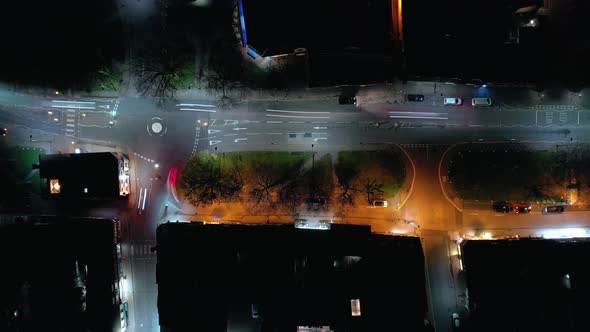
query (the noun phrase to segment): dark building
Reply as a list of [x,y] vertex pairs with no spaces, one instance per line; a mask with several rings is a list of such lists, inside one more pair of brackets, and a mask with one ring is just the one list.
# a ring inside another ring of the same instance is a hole
[[39,161],[40,177],[46,180],[42,193],[47,196],[58,198],[81,199],[115,199],[121,197],[126,197],[129,193],[129,161],[123,154],[112,152],[104,152],[101,153],[65,154],[39,155]]
[[590,319],[588,315],[590,308],[590,263],[587,259],[590,254],[590,242],[586,239],[552,240],[523,238],[511,240],[466,241],[463,245],[463,258],[469,297],[470,319],[461,323],[470,331],[493,332],[512,331],[590,331]]
[[166,223],[157,228],[157,259],[158,306],[160,325],[164,331],[315,331],[311,327],[318,327],[317,331],[422,331],[426,309],[424,267],[424,259],[419,238],[371,234],[369,226],[335,225],[329,230],[296,229],[291,225],[204,225],[200,223]]
[[72,219],[61,217],[18,217],[0,216],[0,261],[2,261],[2,273],[0,273],[0,330],[5,332],[20,331],[122,331],[126,323],[126,316],[121,314],[121,308],[125,307],[120,295],[120,269],[118,221],[107,219]]
[[248,49],[251,56],[273,57],[294,54],[304,55],[308,60],[310,75],[309,79],[312,85],[333,85],[343,83],[362,83],[381,82],[392,79],[396,61],[397,37],[392,21],[392,4],[389,0],[367,1],[360,0],[342,1],[333,0],[319,1],[307,0],[299,1],[294,5],[271,0],[239,0],[238,5],[242,42]]

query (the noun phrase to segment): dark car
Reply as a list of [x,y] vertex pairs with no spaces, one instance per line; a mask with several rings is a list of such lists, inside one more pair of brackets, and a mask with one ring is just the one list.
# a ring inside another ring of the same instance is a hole
[[549,215],[550,214],[559,214],[563,213],[565,209],[564,206],[547,206],[542,209],[542,213],[545,214]]
[[512,204],[506,201],[497,201],[492,204],[492,208],[494,212],[508,213],[514,210],[514,208]]
[[353,97],[344,96],[340,96],[338,102],[339,100],[339,104],[346,105],[356,105],[357,103],[356,97],[352,96]]
[[406,96],[408,101],[419,102],[423,102],[425,98],[424,95],[420,94],[407,94],[407,96]]
[[518,204],[514,206],[514,210],[516,214],[526,214],[531,213],[531,206],[530,206],[527,204],[521,203],[523,204]]
[[2,136],[6,136],[8,131],[7,128],[0,128],[0,135]]

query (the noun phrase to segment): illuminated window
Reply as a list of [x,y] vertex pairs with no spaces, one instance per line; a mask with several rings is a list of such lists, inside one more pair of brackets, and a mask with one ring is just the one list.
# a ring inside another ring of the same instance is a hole
[[352,299],[351,302],[351,312],[352,316],[361,316],[361,312],[360,301],[359,299]]
[[53,194],[57,194],[61,193],[61,187],[58,179],[50,179],[50,193]]

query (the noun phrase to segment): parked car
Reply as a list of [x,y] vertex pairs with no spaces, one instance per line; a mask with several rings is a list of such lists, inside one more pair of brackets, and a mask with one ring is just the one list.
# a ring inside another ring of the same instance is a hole
[[497,201],[493,203],[492,206],[493,211],[497,212],[508,213],[514,210],[514,209],[513,205],[509,202],[505,201]]
[[516,206],[515,204],[514,210],[516,214],[526,214],[531,213],[531,206],[530,206],[526,204],[517,204]]
[[8,131],[7,128],[0,128],[0,135],[2,136],[6,136]]
[[555,214],[559,214],[563,213],[565,209],[564,206],[559,205],[557,206],[547,206],[542,209],[542,213],[548,215]]
[[451,316],[452,331],[460,331],[461,325],[460,319],[458,313],[453,313]]
[[423,102],[425,98],[424,95],[420,94],[407,94],[406,97],[408,101],[419,102]]
[[340,96],[339,99],[339,104],[344,105],[356,105],[357,103],[356,97],[355,96],[349,97],[351,96]]
[[472,98],[472,106],[490,106],[492,105],[492,101],[491,98]]
[[253,319],[257,319],[261,317],[260,316],[259,309],[257,304],[251,304],[251,316]]
[[384,208],[388,207],[388,202],[385,200],[374,200],[373,202],[373,206],[376,207],[384,207]]
[[444,98],[443,102],[445,106],[449,105],[453,105],[458,106],[463,104],[463,100],[460,98]]

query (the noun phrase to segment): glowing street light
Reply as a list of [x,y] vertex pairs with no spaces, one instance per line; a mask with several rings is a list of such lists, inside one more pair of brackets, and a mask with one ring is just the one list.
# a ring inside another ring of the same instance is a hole
[[155,168],[159,168],[159,164],[157,162],[154,166]]

